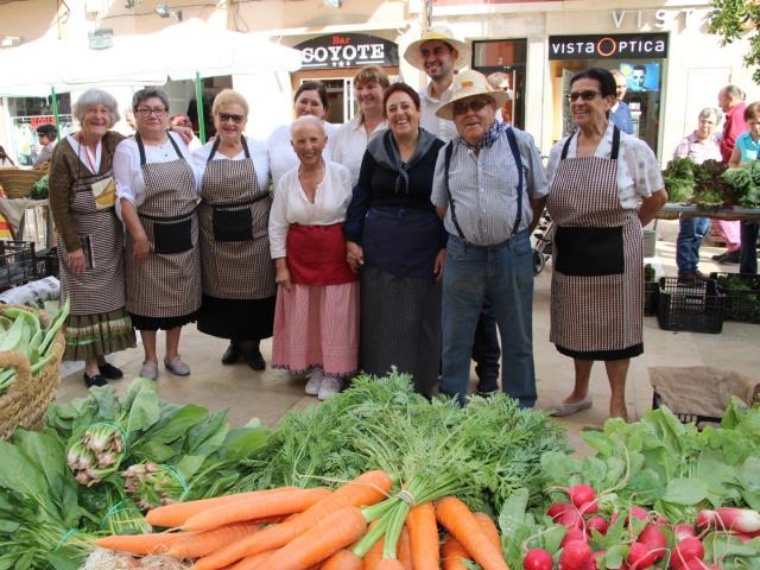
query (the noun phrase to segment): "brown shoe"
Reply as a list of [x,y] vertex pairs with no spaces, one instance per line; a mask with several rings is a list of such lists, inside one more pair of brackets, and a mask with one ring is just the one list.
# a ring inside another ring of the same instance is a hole
[[697,270],[693,272],[684,273],[678,276],[678,282],[682,284],[696,284],[704,282],[710,279],[708,276]]

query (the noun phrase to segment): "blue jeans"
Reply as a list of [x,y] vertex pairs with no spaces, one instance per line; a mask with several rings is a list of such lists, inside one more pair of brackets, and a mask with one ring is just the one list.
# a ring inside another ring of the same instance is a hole
[[443,282],[442,324],[443,330],[442,373],[439,389],[442,394],[457,397],[464,404],[469,388],[471,349],[478,320],[486,298],[490,299],[492,314],[496,320],[502,340],[502,387],[507,394],[517,399],[522,407],[532,407],[536,400],[536,389],[532,339],[533,261],[528,231],[522,231],[509,241],[494,246],[482,247],[468,245],[456,236],[449,236]]
[[498,390],[499,362],[501,354],[497,332],[497,324],[492,312],[490,299],[486,298],[477,325],[472,350],[472,359],[476,362],[475,371],[478,378],[478,391],[482,393],[494,392]]
[[702,217],[695,217],[693,218],[681,218],[679,222],[679,231],[676,244],[676,259],[679,276],[690,273],[694,273],[697,269],[699,258],[699,251],[702,240],[708,232],[710,228],[710,219]]

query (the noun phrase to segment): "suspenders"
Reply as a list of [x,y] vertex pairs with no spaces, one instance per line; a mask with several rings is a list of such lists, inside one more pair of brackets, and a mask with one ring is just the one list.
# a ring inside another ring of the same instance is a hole
[[[506,130],[507,137],[512,154],[518,170],[517,207],[517,214],[511,234],[512,237],[517,233],[521,222],[523,198],[524,175],[523,171],[521,158],[517,144],[516,138],[512,128]],[[449,141],[446,146],[444,156],[445,182],[445,186],[448,197],[451,214],[451,218],[459,236],[463,241],[467,241],[456,217],[454,201],[450,190],[449,177],[450,167],[453,150],[453,141]]]

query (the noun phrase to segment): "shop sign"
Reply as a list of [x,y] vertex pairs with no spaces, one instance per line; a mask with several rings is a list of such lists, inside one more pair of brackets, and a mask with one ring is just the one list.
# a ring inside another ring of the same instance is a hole
[[293,47],[301,52],[302,64],[301,69],[315,69],[348,68],[372,65],[395,67],[399,65],[398,47],[396,43],[381,38],[363,34],[348,34],[333,34],[310,39]]
[[549,60],[584,59],[641,59],[666,58],[668,47],[668,34],[663,33],[655,34],[619,34],[597,35],[549,36]]

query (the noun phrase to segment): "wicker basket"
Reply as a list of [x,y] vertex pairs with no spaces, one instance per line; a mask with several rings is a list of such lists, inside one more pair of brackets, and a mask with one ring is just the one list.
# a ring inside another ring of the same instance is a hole
[[[17,371],[16,379],[10,387],[0,398],[0,441],[8,439],[18,426],[30,429],[40,429],[45,426],[47,406],[54,398],[61,379],[60,366],[65,347],[64,331],[59,330],[50,348],[54,357],[51,362],[35,375],[31,377],[29,361],[22,351],[12,351],[0,352],[0,367],[15,367]],[[49,320],[46,313],[40,312],[40,320],[46,324]],[[28,307],[8,305],[2,307],[14,307],[29,311],[33,310]]]
[[0,183],[7,197],[12,199],[16,198],[28,198],[31,193],[33,184],[48,172],[44,169],[32,170],[26,170],[14,168],[2,168],[0,171]]

